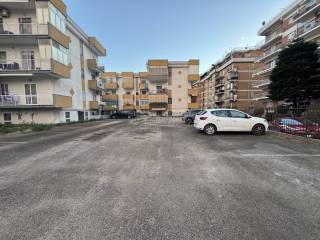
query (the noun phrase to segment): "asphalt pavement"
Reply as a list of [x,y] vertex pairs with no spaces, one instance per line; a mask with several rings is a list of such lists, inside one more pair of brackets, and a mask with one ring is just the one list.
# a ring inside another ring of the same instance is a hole
[[161,118],[145,118],[132,120],[112,120],[54,128],[48,132],[12,135],[0,135],[0,240],[77,239],[198,239],[256,239],[269,240],[320,239],[320,144],[295,141],[270,134],[260,137],[249,134],[220,134],[210,137],[177,120]]

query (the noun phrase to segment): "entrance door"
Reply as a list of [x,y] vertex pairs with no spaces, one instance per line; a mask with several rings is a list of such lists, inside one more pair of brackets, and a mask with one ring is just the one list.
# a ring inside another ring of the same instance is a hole
[[25,90],[26,104],[29,105],[34,105],[38,104],[37,93],[36,88],[36,84],[25,84]]
[[251,125],[251,119],[249,119],[245,113],[238,111],[234,110],[230,110],[230,116],[232,120],[232,127],[233,131],[250,131]]
[[34,70],[35,68],[35,62],[34,51],[32,50],[26,50],[21,52],[22,64],[22,69],[25,70]]
[[84,112],[78,111],[78,120],[80,121],[84,121],[85,120],[84,117]]

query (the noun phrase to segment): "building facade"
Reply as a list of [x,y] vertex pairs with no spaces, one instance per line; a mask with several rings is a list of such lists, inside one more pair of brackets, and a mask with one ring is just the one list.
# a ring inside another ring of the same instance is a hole
[[105,82],[106,93],[103,97],[106,104],[105,108],[107,111],[116,110],[133,110],[150,115],[165,116],[178,116],[190,109],[197,109],[201,107],[198,101],[198,90],[192,88],[192,85],[200,79],[199,72],[199,60],[180,61],[156,60],[147,61],[147,71],[138,73],[128,72],[119,73],[111,72],[107,72],[102,75]]
[[257,32],[259,36],[263,36],[266,38],[260,46],[264,52],[263,56],[259,57],[257,60],[258,63],[262,63],[262,66],[255,71],[254,75],[255,77],[259,76],[262,80],[255,82],[254,87],[259,90],[255,96],[255,99],[263,103],[264,107],[273,107],[277,104],[268,99],[268,87],[270,83],[269,77],[272,70],[276,65],[277,58],[280,51],[291,43],[294,39],[301,38],[305,39],[307,41],[315,41],[320,43],[320,0],[298,0],[289,5],[280,13],[271,20],[263,25],[261,29]]
[[99,56],[106,56],[106,50],[96,38],[87,36],[75,22],[68,16],[66,5],[60,0],[24,0],[0,1],[0,123],[59,123],[100,118],[104,104],[102,98],[104,91],[102,80],[103,67],[99,67],[98,60]]
[[252,77],[255,70],[261,66],[261,64],[255,62],[257,57],[262,56],[263,51],[255,49],[240,49],[238,50],[234,50],[229,53],[221,60],[215,64],[206,72],[201,77],[201,79],[195,86],[201,89],[200,91],[199,98],[201,99],[203,108],[235,108],[243,111],[250,112],[257,108],[261,107],[258,102],[254,100],[254,95],[262,90],[253,88],[252,84],[256,81],[260,80],[259,76]]

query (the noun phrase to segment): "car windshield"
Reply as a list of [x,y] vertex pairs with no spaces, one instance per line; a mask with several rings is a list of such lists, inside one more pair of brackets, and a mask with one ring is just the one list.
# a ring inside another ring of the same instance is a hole
[[285,125],[292,125],[303,126],[303,124],[297,120],[293,119],[281,119],[281,123]]
[[196,114],[198,115],[203,115],[207,113],[207,111],[200,111],[200,112]]

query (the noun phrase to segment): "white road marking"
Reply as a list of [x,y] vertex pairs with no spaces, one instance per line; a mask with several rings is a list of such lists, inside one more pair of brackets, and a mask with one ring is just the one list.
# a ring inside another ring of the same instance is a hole
[[247,157],[320,157],[320,154],[243,154],[240,156]]
[[26,142],[24,142],[0,142],[0,144],[22,144]]

